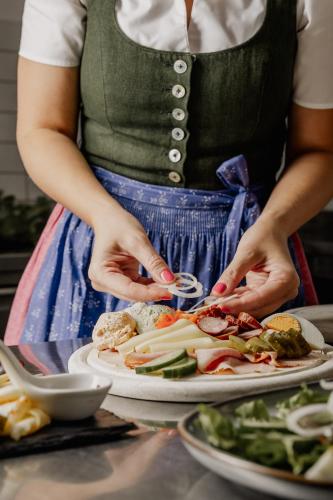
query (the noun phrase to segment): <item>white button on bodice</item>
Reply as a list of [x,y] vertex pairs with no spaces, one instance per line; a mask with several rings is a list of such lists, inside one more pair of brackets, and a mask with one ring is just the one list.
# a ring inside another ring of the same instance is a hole
[[185,73],[187,70],[187,64],[184,60],[180,60],[180,59],[176,61],[175,61],[174,65],[174,69],[176,73],[181,74]]
[[169,158],[171,162],[175,163],[179,162],[181,158],[181,154],[179,150],[177,149],[171,149],[169,152]]
[[172,131],[172,138],[175,140],[179,141],[183,140],[185,136],[185,132],[180,128],[174,128]]
[[173,86],[172,91],[173,96],[177,98],[183,98],[185,95],[186,91],[184,87],[185,86],[179,85],[181,84],[177,84]]
[[180,121],[184,120],[185,116],[185,111],[179,108],[175,108],[172,112],[172,115],[175,120]]

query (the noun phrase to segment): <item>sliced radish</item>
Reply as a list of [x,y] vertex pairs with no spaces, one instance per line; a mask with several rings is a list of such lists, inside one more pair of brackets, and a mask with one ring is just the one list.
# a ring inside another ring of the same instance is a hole
[[239,329],[239,327],[237,326],[229,326],[224,332],[224,334],[229,335],[238,335]]
[[224,330],[222,335],[217,337],[220,340],[229,340],[227,339],[231,336],[237,336],[239,331],[239,327],[237,326],[229,326]]
[[198,322],[198,327],[204,332],[211,335],[218,335],[222,333],[227,327],[228,329],[228,322],[225,320],[220,318],[214,317],[202,317]]
[[238,335],[242,338],[242,339],[247,340],[251,338],[260,336],[263,331],[263,329],[261,328],[257,328],[259,329],[244,332]]

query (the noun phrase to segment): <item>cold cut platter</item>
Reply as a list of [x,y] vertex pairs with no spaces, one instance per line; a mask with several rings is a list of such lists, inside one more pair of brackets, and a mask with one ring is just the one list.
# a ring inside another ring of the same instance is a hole
[[253,393],[328,377],[333,374],[333,357],[320,331],[308,320],[299,315],[283,313],[270,316],[260,323],[246,313],[241,313],[237,316],[225,313],[220,305],[205,306],[191,313],[173,310],[165,306],[156,305],[152,306],[140,303],[115,313],[104,313],[97,322],[93,334],[93,342],[75,352],[69,360],[69,372],[96,371],[109,375],[113,382],[111,394],[145,400],[189,402],[222,400],[232,396]]

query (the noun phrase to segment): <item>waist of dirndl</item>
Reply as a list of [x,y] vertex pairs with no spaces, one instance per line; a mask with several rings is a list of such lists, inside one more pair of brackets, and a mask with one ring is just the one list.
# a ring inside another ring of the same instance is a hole
[[118,201],[124,208],[141,221],[145,225],[146,229],[150,227],[155,231],[187,234],[196,233],[213,233],[223,231],[227,223],[230,212],[238,195],[246,194],[249,206],[253,202],[257,202],[257,196],[261,196],[262,190],[261,186],[241,187],[240,190],[235,189],[207,190],[180,188],[150,184],[135,180],[115,173],[97,165],[92,165],[91,167],[96,177],[110,195]]

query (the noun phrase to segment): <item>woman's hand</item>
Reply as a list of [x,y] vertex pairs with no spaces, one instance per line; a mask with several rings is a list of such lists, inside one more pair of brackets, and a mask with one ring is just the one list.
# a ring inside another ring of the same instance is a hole
[[[233,260],[224,272],[212,290],[212,294],[216,296],[225,296],[235,293],[239,296],[226,304],[226,308],[235,313],[245,311],[259,318],[264,316],[274,311],[287,301],[297,296],[299,284],[299,278],[292,261],[288,248],[286,235],[281,228],[273,222],[261,217],[253,226],[244,233]],[[246,278],[246,286],[238,287],[243,278]]]
[[[98,221],[94,226],[95,238],[88,274],[94,289],[98,291],[109,293],[120,299],[131,301],[150,301],[171,300],[173,296],[157,284],[165,284],[172,283],[175,279],[173,274],[165,262],[156,252],[149,240],[141,224],[131,215],[120,207],[118,209],[114,209],[107,213],[103,217],[99,216]],[[139,273],[140,263],[150,274],[152,278],[144,278]]]

